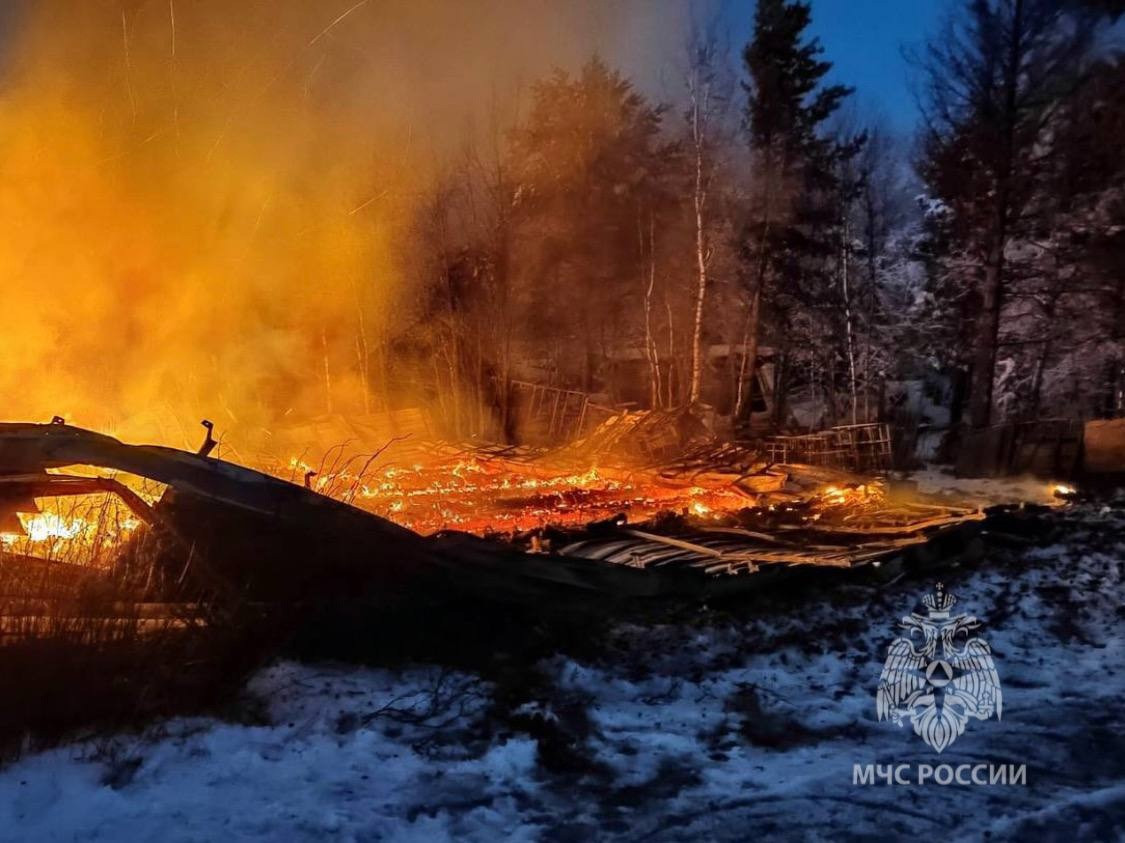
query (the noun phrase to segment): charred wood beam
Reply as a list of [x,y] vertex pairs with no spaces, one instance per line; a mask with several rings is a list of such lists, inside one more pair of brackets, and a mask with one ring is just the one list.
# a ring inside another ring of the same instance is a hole
[[387,537],[404,541],[419,538],[409,530],[314,492],[263,473],[214,458],[161,446],[125,444],[112,437],[65,424],[0,423],[0,474],[33,474],[74,465],[86,465],[119,471],[154,480],[183,493],[286,520],[307,520],[312,512],[317,511],[350,520],[363,519],[368,526],[377,523]]
[[161,520],[150,505],[129,488],[117,480],[109,478],[45,474],[20,474],[16,475],[0,475],[0,498],[14,497],[18,498],[61,497],[105,492],[117,495],[132,513],[141,520],[151,525]]

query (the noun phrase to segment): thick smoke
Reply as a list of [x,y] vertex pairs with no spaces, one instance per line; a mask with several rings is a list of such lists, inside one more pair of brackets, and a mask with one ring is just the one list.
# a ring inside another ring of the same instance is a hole
[[675,0],[567,0],[380,0],[331,2],[263,0],[43,0],[7,17],[0,73],[0,273],[4,318],[0,344],[0,390],[7,419],[44,420],[55,414],[125,436],[181,444],[196,439],[195,422],[206,415],[248,437],[282,419],[364,408],[355,360],[378,346],[389,319],[409,318],[413,295],[405,282],[412,218],[442,160],[492,107],[518,108],[520,90],[553,65],[572,67],[596,50],[644,81],[658,79],[660,57],[675,51],[685,27],[686,5]]

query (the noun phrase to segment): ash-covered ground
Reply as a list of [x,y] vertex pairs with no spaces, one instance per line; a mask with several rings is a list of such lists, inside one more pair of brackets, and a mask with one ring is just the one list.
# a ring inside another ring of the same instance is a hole
[[[1048,537],[1032,544],[994,543],[980,564],[899,578],[889,584],[833,584],[652,622],[615,623],[591,645],[562,649],[516,667],[503,661],[479,673],[420,666],[394,670],[283,662],[258,673],[228,719],[190,718],[161,723],[143,734],[88,741],[29,756],[0,771],[0,838],[7,840],[484,840],[589,840],[898,839],[903,838],[1112,840],[1125,836],[1125,583],[1125,510],[1091,502],[1046,515]],[[960,600],[956,608],[985,622],[979,633],[991,645],[1003,690],[1002,719],[976,720],[939,756],[909,729],[876,718],[875,696],[881,669],[898,624],[939,577]],[[1026,765],[1026,785],[854,784],[856,765]]]

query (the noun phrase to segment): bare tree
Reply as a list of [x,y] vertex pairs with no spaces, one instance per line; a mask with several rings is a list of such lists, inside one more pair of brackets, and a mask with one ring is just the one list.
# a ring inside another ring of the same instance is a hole
[[712,187],[717,164],[716,150],[720,142],[719,135],[730,100],[730,80],[725,74],[727,51],[719,44],[713,24],[707,31],[694,30],[688,48],[688,67],[686,78],[688,101],[687,117],[692,161],[692,208],[693,216],[696,282],[691,347],[691,365],[688,396],[689,404],[700,401],[703,365],[702,345],[709,270],[713,253],[712,235],[713,221]]

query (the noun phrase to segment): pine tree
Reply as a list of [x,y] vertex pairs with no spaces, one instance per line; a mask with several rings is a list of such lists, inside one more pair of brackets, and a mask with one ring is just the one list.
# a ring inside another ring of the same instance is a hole
[[809,3],[783,0],[758,0],[752,41],[744,49],[743,59],[748,74],[746,124],[754,169],[755,195],[743,237],[743,272],[749,300],[745,333],[746,349],[740,375],[740,409],[750,395],[741,385],[752,376],[757,363],[763,298],[774,284],[804,255],[816,249],[807,236],[813,204],[807,200],[816,192],[832,192],[836,148],[820,129],[852,89],[839,85],[821,86],[832,64],[819,58],[823,50],[817,39],[806,40],[805,31],[811,20]]
[[1070,10],[1066,0],[966,0],[960,18],[952,18],[946,30],[929,45],[921,63],[925,74],[926,121],[922,172],[933,195],[949,209],[953,252],[964,257],[975,294],[977,314],[972,336],[970,415],[974,428],[991,423],[1002,313],[1012,294],[1011,248],[1032,222],[1043,188],[1042,179],[1051,146],[1049,126],[1058,106],[1074,90],[1093,41],[1095,18],[1091,13]]
[[641,211],[656,204],[661,172],[668,166],[669,151],[659,143],[664,109],[649,103],[626,78],[595,56],[574,77],[560,70],[533,86],[531,112],[513,135],[513,173],[517,182],[515,215],[530,254],[525,253],[531,291],[528,316],[539,341],[552,333],[559,346],[576,341],[578,354],[561,354],[563,360],[581,355],[583,363],[579,384],[588,391],[595,390],[598,364],[604,353],[606,338],[622,336],[626,305],[635,297],[634,281],[643,271],[637,249],[637,225]]

